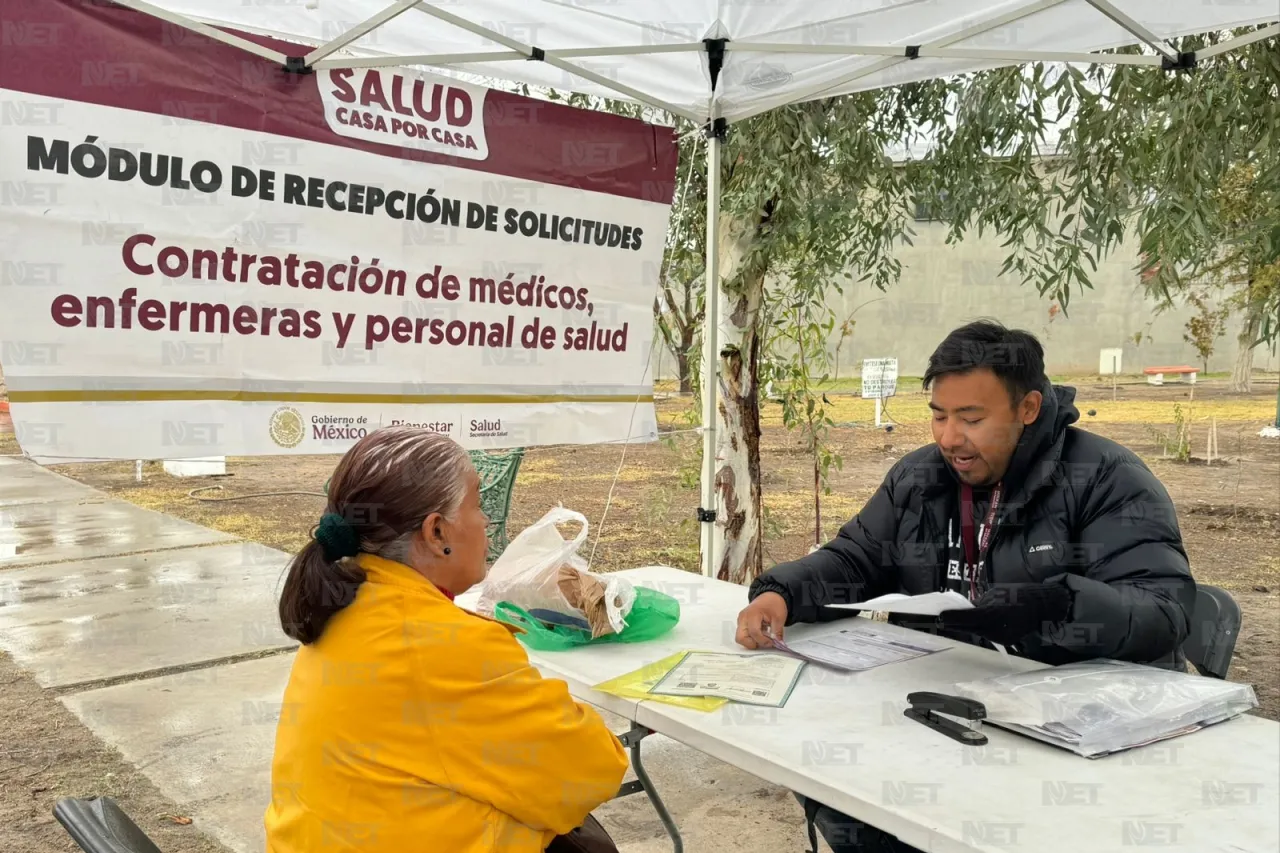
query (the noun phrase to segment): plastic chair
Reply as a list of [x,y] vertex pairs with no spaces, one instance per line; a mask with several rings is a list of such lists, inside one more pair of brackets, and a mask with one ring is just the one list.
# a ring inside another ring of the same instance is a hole
[[163,853],[160,849],[120,808],[115,801],[108,797],[86,799],[64,798],[55,803],[54,815],[80,848],[88,853]]
[[1241,608],[1225,590],[1213,586],[1197,585],[1197,597],[1188,637],[1183,646],[1187,658],[1201,675],[1225,680],[1229,669],[1242,622]]
[[489,545],[487,559],[491,563],[499,557],[509,542],[507,523],[515,480],[524,454],[524,448],[516,448],[505,452],[489,452],[482,450],[471,451],[470,455],[481,481],[480,495],[482,507],[489,520],[487,535]]

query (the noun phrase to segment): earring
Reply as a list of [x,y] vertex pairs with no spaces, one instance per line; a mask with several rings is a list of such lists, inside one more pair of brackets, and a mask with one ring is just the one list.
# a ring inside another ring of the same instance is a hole
[[451,554],[451,548],[447,547],[443,548],[443,552],[446,556]]

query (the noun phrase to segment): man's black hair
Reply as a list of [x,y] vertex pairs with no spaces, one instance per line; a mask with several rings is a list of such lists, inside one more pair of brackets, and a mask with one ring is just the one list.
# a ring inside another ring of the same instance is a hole
[[953,330],[941,343],[930,357],[923,381],[925,390],[939,377],[985,368],[991,370],[1004,384],[1015,406],[1028,392],[1041,389],[1047,381],[1044,370],[1044,351],[1039,341],[1030,332],[1008,329],[996,321],[979,320]]

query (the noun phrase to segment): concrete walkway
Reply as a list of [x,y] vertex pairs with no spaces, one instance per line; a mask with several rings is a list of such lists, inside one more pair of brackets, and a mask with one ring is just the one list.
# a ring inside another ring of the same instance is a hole
[[[262,817],[270,798],[270,763],[281,698],[291,664],[293,643],[279,630],[275,597],[289,558],[287,554],[121,501],[23,460],[0,458],[0,645],[45,688],[58,689],[61,700],[101,739],[118,749],[204,830],[236,853],[260,853],[264,848]],[[686,850],[802,850],[805,840],[800,810],[787,792],[666,739],[656,736],[645,741],[646,765],[685,834]],[[660,822],[642,795],[608,803],[596,813],[626,853],[654,853],[671,849]],[[609,720],[617,732],[626,726],[617,718]]]

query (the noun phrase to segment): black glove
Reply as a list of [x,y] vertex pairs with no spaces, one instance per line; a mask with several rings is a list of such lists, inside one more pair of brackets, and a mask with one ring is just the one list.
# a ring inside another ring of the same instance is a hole
[[1039,584],[1012,584],[993,587],[983,594],[972,609],[944,611],[938,618],[943,628],[969,632],[1001,645],[1012,645],[1030,634],[1043,632],[1065,621],[1071,613],[1073,598],[1071,590],[1063,583],[1043,583]]

